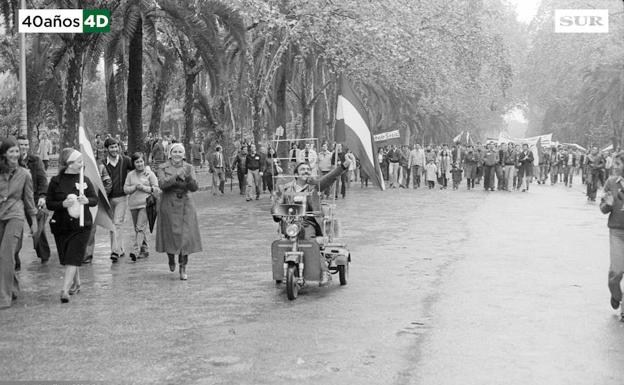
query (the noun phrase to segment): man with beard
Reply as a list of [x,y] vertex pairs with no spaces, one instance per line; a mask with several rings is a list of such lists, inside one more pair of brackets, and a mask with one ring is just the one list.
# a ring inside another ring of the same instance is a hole
[[[304,192],[313,194],[324,190],[348,170],[351,161],[343,159],[343,161],[329,173],[319,178],[313,178],[311,167],[306,163],[300,163],[295,167],[294,172],[295,179],[283,185],[278,186],[276,196],[272,210],[272,214],[276,212],[280,204],[287,203],[288,196],[285,193],[299,193]],[[311,239],[317,236],[322,236],[322,228],[314,215],[309,215],[304,219],[303,226],[304,239]],[[329,270],[324,257],[321,256],[321,265],[322,275],[320,285],[322,286],[328,283],[331,278]],[[320,204],[320,200],[311,198],[306,201],[307,206],[305,211],[312,212],[322,212]],[[274,221],[280,222],[281,218],[274,216]]]

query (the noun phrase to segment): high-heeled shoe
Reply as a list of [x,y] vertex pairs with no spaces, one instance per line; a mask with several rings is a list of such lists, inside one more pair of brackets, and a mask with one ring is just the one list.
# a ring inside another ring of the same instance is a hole
[[60,297],[61,303],[68,303],[69,301],[69,296],[67,292],[61,291],[61,293]]
[[73,295],[79,293],[80,291],[80,284],[76,285],[72,285],[69,290],[68,293],[69,295]]

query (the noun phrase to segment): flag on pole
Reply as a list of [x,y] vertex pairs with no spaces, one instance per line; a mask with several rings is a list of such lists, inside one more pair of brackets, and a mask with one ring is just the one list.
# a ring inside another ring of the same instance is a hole
[[115,230],[113,219],[112,210],[106,194],[92,148],[91,144],[84,128],[80,125],[79,130],[79,140],[80,150],[83,156],[84,168],[84,175],[87,176],[93,185],[98,197],[98,206],[94,207],[90,207],[91,213],[94,220],[94,224],[98,225],[111,231]]
[[463,131],[455,137],[453,139],[453,143],[462,145],[467,146],[472,144],[469,132],[467,131]]
[[336,115],[335,138],[336,142],[344,143],[360,161],[361,170],[370,178],[373,183],[377,185],[383,190],[385,190],[385,184],[377,158],[377,151],[370,128],[366,111],[362,103],[353,90],[345,78],[341,77],[339,81],[339,93],[338,97]]

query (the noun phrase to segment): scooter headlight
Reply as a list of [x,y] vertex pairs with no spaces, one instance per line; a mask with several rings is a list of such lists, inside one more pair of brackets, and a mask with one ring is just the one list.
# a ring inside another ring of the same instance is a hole
[[286,227],[286,235],[290,237],[294,237],[297,236],[300,230],[300,226],[298,224],[294,223],[290,224]]

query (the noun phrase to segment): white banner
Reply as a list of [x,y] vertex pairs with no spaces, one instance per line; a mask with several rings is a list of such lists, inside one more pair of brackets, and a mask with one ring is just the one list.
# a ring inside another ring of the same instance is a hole
[[609,9],[556,9],[554,13],[555,29],[555,33],[609,33]]
[[396,131],[392,131],[374,135],[374,140],[375,142],[384,141],[389,139],[393,139],[400,138],[400,135],[399,130],[394,130]]

